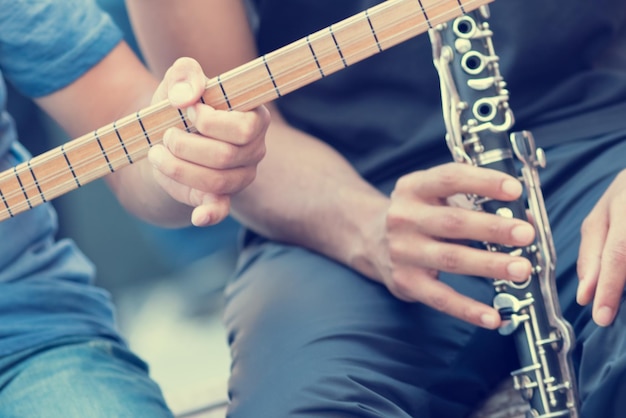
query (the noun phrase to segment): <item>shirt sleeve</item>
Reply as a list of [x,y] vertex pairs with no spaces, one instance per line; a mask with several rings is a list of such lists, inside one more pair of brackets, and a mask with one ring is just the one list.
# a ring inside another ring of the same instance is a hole
[[0,0],[0,67],[5,77],[22,93],[30,97],[39,97],[44,96],[69,85],[105,57],[122,39],[122,34],[110,17],[99,8],[93,0]]

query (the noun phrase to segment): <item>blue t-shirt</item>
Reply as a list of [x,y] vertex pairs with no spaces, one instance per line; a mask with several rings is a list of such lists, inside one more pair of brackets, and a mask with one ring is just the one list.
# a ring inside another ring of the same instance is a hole
[[[589,138],[626,127],[626,9],[626,2],[619,0],[499,0],[490,4],[491,16],[489,22],[494,34],[493,41],[511,97],[510,103],[517,120],[515,130],[531,129],[540,146],[547,147],[561,143]],[[432,50],[428,36],[423,34],[281,98],[277,102],[286,119],[295,126],[329,143],[346,157],[368,181],[387,191],[400,175],[452,160],[444,139],[445,132],[440,102],[439,80],[432,61]],[[380,3],[380,0],[246,0],[253,8],[258,50],[264,54]]]
[[[118,339],[115,329],[113,311],[108,293],[93,286],[94,267],[70,240],[55,241],[57,218],[51,205],[45,204],[0,223],[0,356],[59,338],[93,336]],[[70,84],[102,59],[121,39],[121,33],[106,14],[100,11],[91,0],[0,0],[0,170],[5,170],[30,157],[26,150],[17,142],[15,127],[6,110],[6,92],[5,79],[28,97],[39,97],[49,94]]]

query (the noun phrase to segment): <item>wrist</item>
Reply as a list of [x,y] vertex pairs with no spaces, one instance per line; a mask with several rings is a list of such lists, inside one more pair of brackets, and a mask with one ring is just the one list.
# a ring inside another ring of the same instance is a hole
[[346,253],[347,264],[352,268],[367,277],[376,281],[383,281],[383,276],[380,267],[381,263],[380,260],[385,259],[387,252],[385,243],[386,219],[387,212],[389,205],[389,201],[386,197],[382,196],[367,208],[363,210],[362,217],[360,217],[357,232],[351,242],[346,245],[347,255]]

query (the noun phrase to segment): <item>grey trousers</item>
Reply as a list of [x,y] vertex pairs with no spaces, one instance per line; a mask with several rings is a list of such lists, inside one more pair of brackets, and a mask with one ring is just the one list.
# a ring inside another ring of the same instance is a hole
[[[228,416],[233,418],[284,417],[420,417],[447,418],[466,417],[518,363],[513,342],[494,331],[483,330],[447,316],[421,304],[405,303],[394,298],[385,288],[330,260],[310,251],[248,235],[236,275],[228,286],[225,319],[232,356],[232,375],[229,385],[230,406]],[[618,134],[548,150],[548,167],[543,174],[544,192],[557,251],[557,276],[562,310],[575,329],[577,340],[574,356],[582,403],[582,416],[586,418],[622,417],[626,410],[626,310],[623,305],[613,326],[599,329],[591,320],[591,309],[576,304],[576,262],[580,240],[580,223],[624,164],[626,141]],[[442,274],[441,278],[461,292],[490,304],[494,293],[490,280]]]

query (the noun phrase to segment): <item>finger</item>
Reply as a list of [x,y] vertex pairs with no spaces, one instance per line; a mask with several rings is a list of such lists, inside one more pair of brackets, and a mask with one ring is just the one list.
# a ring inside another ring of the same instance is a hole
[[230,208],[230,198],[225,195],[220,195],[204,194],[202,204],[194,208],[191,221],[194,226],[201,227],[217,224],[223,220],[228,216]]
[[179,58],[168,70],[163,80],[157,89],[154,96],[154,101],[168,99],[171,105],[178,108],[185,108],[197,102],[205,90],[206,82],[206,78],[198,62],[190,58]]
[[[608,326],[613,322],[622,298],[623,293],[626,282],[626,226],[621,222],[616,222],[610,224],[606,241],[602,254],[600,272],[594,302],[593,317],[595,322],[601,326]],[[611,219],[618,219],[622,211],[618,208],[623,208],[626,203],[625,199],[616,199],[613,200],[611,207]]]
[[216,195],[200,191],[181,184],[164,175],[155,169],[153,174],[156,181],[172,198],[181,203],[185,204],[194,208],[191,219],[192,224],[196,226],[206,226],[215,224],[220,222],[228,215],[230,207],[230,197],[223,195]]
[[396,189],[410,191],[416,196],[429,200],[435,199],[439,200],[444,199],[459,193],[466,194],[474,194],[499,200],[508,201],[516,199],[522,194],[522,185],[517,179],[499,171],[458,163],[449,163],[432,168],[428,170],[414,172],[400,179]]
[[395,263],[425,268],[457,274],[476,276],[500,280],[521,281],[527,280],[531,273],[531,263],[525,258],[502,253],[489,251],[452,243],[433,240],[422,240],[418,242],[412,234],[405,234],[390,241],[390,256]]
[[479,212],[460,208],[433,206],[421,206],[419,210],[415,210],[413,206],[407,205],[395,205],[390,208],[388,215],[389,224],[396,227],[446,239],[454,239],[461,240],[470,239],[475,241],[495,243],[507,246],[527,246],[533,242],[535,235],[535,229],[528,223],[518,219],[511,219],[483,212]]
[[258,164],[264,156],[266,151],[265,144],[261,136],[254,141],[243,145],[237,145],[189,133],[177,128],[173,128],[166,131],[163,138],[163,145],[176,157],[198,165],[219,169],[225,169],[249,166]]
[[196,189],[204,192],[216,194],[230,194],[238,192],[251,183],[254,179],[256,175],[256,166],[238,167],[224,170],[211,168],[197,165],[177,158],[173,155],[163,146],[159,144],[152,147],[148,154],[149,160],[156,170],[176,183],[192,189]]
[[199,103],[188,108],[187,113],[188,118],[200,133],[206,136],[228,142],[237,145],[243,145],[254,141],[264,137],[267,128],[270,120],[269,111],[263,106],[259,107],[252,111],[242,112],[218,110],[206,105]]
[[501,319],[497,310],[492,307],[460,294],[447,285],[431,277],[425,277],[425,280],[416,280],[416,274],[412,274],[412,279],[409,285],[404,286],[402,291],[407,297],[419,302],[423,303],[437,310],[472,324],[489,329],[496,329],[501,323]]
[[584,306],[590,303],[594,298],[599,278],[603,250],[607,239],[608,231],[608,224],[603,220],[605,216],[601,217],[597,214],[602,213],[602,208],[599,206],[586,218],[581,227],[581,241],[579,249],[579,254],[577,262],[577,272],[579,279],[577,294],[577,303]]

